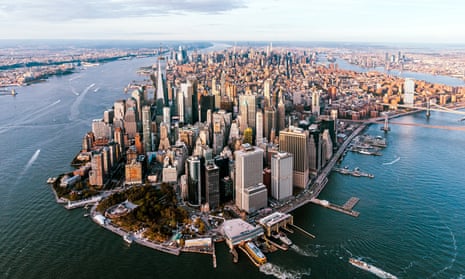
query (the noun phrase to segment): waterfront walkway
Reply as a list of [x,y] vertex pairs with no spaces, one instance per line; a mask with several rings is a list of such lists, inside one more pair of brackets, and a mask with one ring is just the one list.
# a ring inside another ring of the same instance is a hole
[[353,138],[362,132],[366,128],[368,124],[362,124],[354,130],[351,135],[347,137],[347,138],[332,157],[331,159],[318,175],[311,186],[310,186],[300,194],[290,200],[285,204],[278,208],[277,210],[284,213],[288,213],[312,201],[312,199],[317,198],[326,185],[328,181],[327,177],[332,170],[334,166],[347,148]]
[[102,195],[94,196],[90,198],[85,200],[81,200],[74,202],[68,201],[67,205],[65,205],[65,208],[68,209],[68,210],[86,206],[86,205],[90,204],[94,204],[100,201],[105,195],[103,193]]

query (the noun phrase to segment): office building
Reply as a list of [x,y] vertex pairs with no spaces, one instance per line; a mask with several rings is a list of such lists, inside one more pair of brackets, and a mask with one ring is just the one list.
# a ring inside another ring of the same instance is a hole
[[256,128],[255,139],[255,143],[257,146],[263,142],[263,114],[261,110],[262,109],[258,109],[256,115]]
[[125,165],[125,184],[127,185],[142,184],[142,180],[143,176],[142,168],[143,168],[141,160],[137,159],[132,159],[130,162]]
[[161,57],[158,61],[157,77],[156,92],[156,101],[160,100],[163,105],[163,106],[168,105],[167,94],[166,82],[164,74],[162,69],[162,65],[161,61],[162,59]]
[[[249,203],[246,199],[254,196],[256,193],[255,191],[245,194],[246,190],[249,188],[255,187],[263,182],[263,178],[262,174],[263,168],[263,150],[247,145],[243,145],[243,148],[234,152],[235,158],[235,182],[236,204],[240,209],[247,209],[243,206],[250,208]],[[258,188],[254,190],[262,191],[262,188]],[[266,188],[264,185],[265,190],[266,192]]]
[[285,152],[278,152],[271,157],[271,196],[278,200],[283,200],[292,196],[293,184],[293,155],[289,153]]
[[306,188],[309,181],[309,168],[308,164],[309,156],[309,149],[308,132],[302,130],[292,126],[280,132],[279,141],[279,150],[282,152],[287,152],[293,154],[293,182],[295,186],[302,188]]
[[316,116],[317,118],[320,114],[320,91],[316,91],[315,89],[312,94],[312,114]]
[[145,152],[149,152],[153,151],[152,144],[152,125],[151,110],[149,106],[144,106],[142,109],[142,120],[143,140],[144,150]]
[[103,156],[101,152],[95,152],[92,154],[91,163],[91,169],[89,172],[89,184],[95,186],[103,186],[104,182],[104,167]]
[[272,107],[265,108],[264,113],[263,133],[263,136],[269,141],[267,142],[271,142],[271,132],[273,128],[276,132],[277,126],[277,115],[276,111],[273,107]]
[[414,80],[410,78],[406,78],[404,84],[404,96],[403,101],[405,105],[413,106],[414,102],[415,85],[415,81]]
[[214,209],[218,207],[220,202],[220,186],[219,167],[215,164],[213,160],[208,160],[205,166],[205,195],[206,201],[209,205],[210,209]]
[[92,122],[92,131],[94,135],[95,139],[103,139],[107,140],[112,139],[113,136],[112,125],[104,122],[104,120],[100,119],[94,119]]
[[186,164],[185,168],[187,177],[188,196],[188,200],[192,205],[196,205],[200,206],[202,203],[202,182],[201,165],[201,161],[199,157],[195,156],[191,156],[186,159]]

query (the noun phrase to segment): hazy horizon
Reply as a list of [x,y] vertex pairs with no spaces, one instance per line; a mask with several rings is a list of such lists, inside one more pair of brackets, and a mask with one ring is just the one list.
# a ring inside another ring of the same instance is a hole
[[117,40],[172,41],[232,41],[245,42],[252,41],[275,42],[339,42],[362,43],[368,42],[396,44],[407,43],[412,44],[423,43],[465,44],[465,36],[462,31],[465,26],[465,21],[459,21],[464,3],[456,0],[433,1],[407,0],[376,1],[362,0],[337,0],[315,1],[288,0],[284,3],[276,0],[176,0],[172,1],[154,0],[104,0],[96,2],[88,0],[76,1],[45,0],[40,2],[29,0],[8,1],[0,0],[0,37],[6,39],[26,39]]

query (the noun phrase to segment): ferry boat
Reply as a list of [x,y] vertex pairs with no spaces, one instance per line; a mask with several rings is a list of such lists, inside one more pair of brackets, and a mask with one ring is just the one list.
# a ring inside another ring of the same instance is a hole
[[355,259],[356,258],[349,258],[349,263],[350,263],[354,266],[374,274],[380,278],[393,279],[397,279],[398,277],[383,270],[375,266],[369,264],[363,261]]
[[246,250],[250,255],[257,263],[261,265],[266,263],[267,260],[265,256],[262,252],[254,243],[249,241],[244,246]]

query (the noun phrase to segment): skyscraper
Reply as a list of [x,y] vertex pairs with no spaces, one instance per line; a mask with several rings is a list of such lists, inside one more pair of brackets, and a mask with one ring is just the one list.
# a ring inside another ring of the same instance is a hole
[[162,100],[162,104],[164,105],[167,105],[167,97],[166,82],[163,71],[162,70],[161,60],[163,60],[161,57],[158,61],[157,81],[156,90],[157,88],[156,95],[156,100]]
[[152,150],[152,132],[151,128],[152,126],[151,113],[150,106],[144,106],[142,109],[142,117],[143,139],[144,151],[147,152],[151,152]]
[[316,90],[314,90],[312,94],[312,112],[317,118],[320,114],[320,92]]
[[124,117],[124,125],[126,133],[130,139],[134,139],[136,134],[137,133],[138,133],[136,117],[136,112],[134,107],[130,107],[126,112],[125,116]]
[[199,117],[200,117],[199,112],[199,107],[198,88],[198,82],[196,76],[192,75],[187,78],[187,83],[191,85],[192,91],[192,97],[191,95],[192,103],[191,101],[192,107],[192,122],[190,123],[194,124],[200,120]]
[[245,94],[239,96],[239,107],[240,111],[239,112],[241,116],[240,130],[243,134],[244,130],[248,127],[251,127],[254,132],[255,132],[256,126],[256,95],[252,94]]
[[264,81],[263,96],[264,94],[264,107],[266,108],[271,106],[271,100],[270,96],[272,80],[269,78]]
[[101,152],[96,152],[92,154],[91,163],[91,169],[89,172],[89,183],[90,185],[99,186],[103,186],[104,182],[104,169],[103,156]]
[[415,81],[414,80],[410,78],[406,78],[404,84],[404,96],[403,100],[405,105],[408,105],[413,106],[414,102],[415,85]]
[[310,132],[309,143],[309,156],[308,160],[309,164],[309,169],[316,173],[317,172],[321,169],[323,162],[323,152],[322,144],[323,142],[322,135],[319,130],[314,130]]
[[177,90],[176,93],[176,103],[177,109],[176,107],[177,114],[179,118],[179,122],[181,123],[185,123],[185,115],[184,100],[185,102],[183,90]]
[[[238,150],[234,152],[235,158],[235,180],[236,204],[239,208],[243,209],[246,204],[246,198],[245,191],[249,188],[255,187],[263,182],[263,150],[253,147],[249,145],[244,145],[242,150]],[[266,192],[266,186],[265,189]]]
[[118,127],[123,128],[123,122],[126,110],[126,101],[124,100],[118,100],[114,102],[114,114],[113,123],[115,128]]
[[255,141],[257,146],[263,142],[263,114],[261,109],[259,109],[256,114],[256,139]]
[[205,166],[205,195],[206,201],[209,205],[210,209],[218,208],[220,199],[220,190],[219,186],[220,180],[219,173],[219,169],[216,165],[213,160],[208,160]]
[[280,90],[279,93],[278,111],[277,124],[277,133],[279,136],[280,131],[284,129],[285,129],[285,106],[282,94],[282,90]]
[[269,143],[271,140],[271,133],[272,129],[276,130],[277,121],[277,117],[276,110],[272,107],[267,107],[269,108],[265,108],[264,115],[263,132],[264,132],[263,136],[268,139]]
[[202,197],[201,164],[200,158],[196,156],[191,156],[186,159],[186,166],[185,166],[187,178],[188,194],[188,200],[191,204],[196,205],[201,205],[202,201],[201,199]]
[[290,127],[280,132],[279,139],[279,148],[281,152],[287,152],[293,154],[293,181],[294,185],[301,188],[305,188],[307,186],[309,179],[309,170],[308,161],[309,155],[308,136],[308,132],[304,131],[301,129],[293,127]]
[[285,152],[278,152],[271,157],[271,196],[278,200],[282,200],[292,196],[293,184],[293,155],[289,153]]

